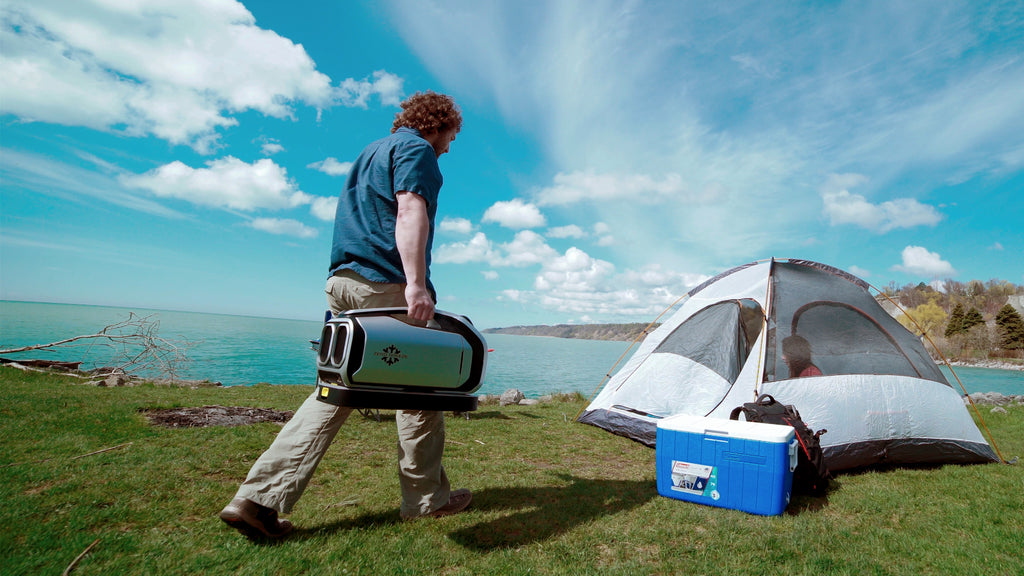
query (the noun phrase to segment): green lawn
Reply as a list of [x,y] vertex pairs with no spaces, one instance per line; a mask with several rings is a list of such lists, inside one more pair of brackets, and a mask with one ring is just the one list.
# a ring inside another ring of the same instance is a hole
[[[291,538],[276,544],[254,544],[216,518],[253,462],[280,429],[277,424],[181,429],[156,428],[139,411],[144,409],[212,405],[295,409],[312,387],[270,386],[189,389],[161,387],[101,388],[79,385],[67,377],[0,369],[0,574],[61,574],[89,545],[96,544],[74,567],[74,575],[160,574],[783,574],[1024,575],[1024,471],[1020,465],[985,465],[875,471],[839,475],[826,498],[797,497],[782,516],[764,517],[658,497],[652,449],[572,421],[584,402],[574,401],[510,407],[483,406],[468,419],[448,418],[445,464],[454,487],[473,489],[474,505],[465,513],[440,519],[400,522],[393,412],[379,422],[352,414],[291,517],[297,527]],[[983,414],[1005,458],[1024,453],[1024,408],[1014,407],[1006,414]]]

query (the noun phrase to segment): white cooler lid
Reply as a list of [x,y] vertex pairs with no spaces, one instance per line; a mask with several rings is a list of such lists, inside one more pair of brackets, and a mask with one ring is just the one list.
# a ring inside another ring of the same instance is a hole
[[716,436],[735,437],[770,442],[787,443],[795,437],[795,430],[791,426],[717,418],[711,418],[688,415],[679,415],[664,418],[658,421],[657,428],[666,430]]

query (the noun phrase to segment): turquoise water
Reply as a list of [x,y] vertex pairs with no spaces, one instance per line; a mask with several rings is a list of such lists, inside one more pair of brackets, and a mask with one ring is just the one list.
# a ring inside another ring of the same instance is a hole
[[[139,309],[0,301],[0,349],[51,342],[78,335],[97,332],[106,326],[128,318],[130,312],[159,321],[159,336],[166,339],[193,342],[188,354],[192,361],[179,376],[188,379],[208,379],[228,385],[251,385],[259,382],[313,385],[316,354],[310,348],[309,340],[319,338],[321,324],[318,320],[304,321]],[[497,394],[516,387],[529,398],[555,392],[580,392],[587,396],[592,394],[628,347],[629,343],[504,335],[485,335],[493,352],[489,354],[487,374],[479,394]],[[956,372],[968,392],[999,392],[1005,394],[1024,394],[1024,372],[976,368],[957,368]],[[26,357],[85,362],[84,367],[105,365],[105,349],[95,346],[90,349],[80,347],[57,354],[41,352],[6,357]]]

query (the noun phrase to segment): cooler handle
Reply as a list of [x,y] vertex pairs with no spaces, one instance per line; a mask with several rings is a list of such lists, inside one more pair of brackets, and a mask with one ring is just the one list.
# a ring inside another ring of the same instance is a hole
[[790,443],[789,447],[790,467],[790,472],[794,472],[796,470],[798,463],[798,448],[799,444],[795,437]]

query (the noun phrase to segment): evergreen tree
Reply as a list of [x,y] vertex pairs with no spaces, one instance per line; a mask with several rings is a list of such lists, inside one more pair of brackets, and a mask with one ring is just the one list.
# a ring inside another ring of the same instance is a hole
[[975,307],[971,307],[964,316],[962,325],[964,333],[968,331],[974,326],[985,323],[982,315]]
[[967,331],[964,327],[964,312],[962,304],[957,303],[952,311],[944,333],[944,337],[948,338]]
[[998,313],[995,320],[1000,332],[1000,346],[1005,349],[1024,349],[1024,320],[1021,316],[1010,304],[1006,304]]

